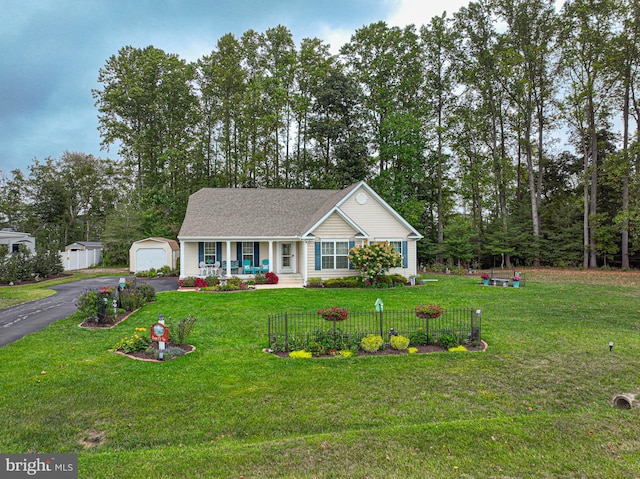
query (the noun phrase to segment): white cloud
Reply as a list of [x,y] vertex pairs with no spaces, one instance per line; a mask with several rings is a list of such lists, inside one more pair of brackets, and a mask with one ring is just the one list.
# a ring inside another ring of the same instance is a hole
[[414,24],[418,28],[423,25],[429,24],[432,17],[441,15],[445,11],[449,17],[463,6],[467,6],[470,0],[448,0],[445,7],[443,2],[437,2],[421,0],[394,0],[390,3],[393,5],[391,13],[385,21],[391,26],[403,27],[410,24]]

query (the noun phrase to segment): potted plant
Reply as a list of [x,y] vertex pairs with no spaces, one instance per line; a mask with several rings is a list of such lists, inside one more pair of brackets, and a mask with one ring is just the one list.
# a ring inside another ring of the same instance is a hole
[[482,273],[481,276],[482,281],[483,279],[483,283],[485,286],[490,284],[489,283],[490,277],[488,273]]
[[331,308],[326,308],[318,310],[318,314],[322,316],[325,320],[334,322],[348,320],[348,315],[349,309],[342,307],[333,307]]
[[415,307],[415,313],[417,317],[426,319],[430,319],[439,317],[444,311],[443,306],[432,304],[434,305],[419,305]]
[[511,278],[513,283],[513,287],[515,288],[519,288],[519,284],[521,277],[516,274]]

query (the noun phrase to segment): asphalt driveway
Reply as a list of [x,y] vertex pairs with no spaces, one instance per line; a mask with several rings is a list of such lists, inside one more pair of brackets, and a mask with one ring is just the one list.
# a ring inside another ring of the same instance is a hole
[[[55,321],[66,318],[77,310],[75,303],[78,296],[83,292],[89,289],[98,289],[104,286],[118,286],[119,278],[112,276],[89,279],[50,287],[57,293],[47,298],[26,303],[9,308],[0,310],[0,347],[15,341],[33,332],[43,328]],[[147,282],[154,286],[156,292],[178,290],[178,278],[159,278],[146,280],[138,279],[138,283]]]

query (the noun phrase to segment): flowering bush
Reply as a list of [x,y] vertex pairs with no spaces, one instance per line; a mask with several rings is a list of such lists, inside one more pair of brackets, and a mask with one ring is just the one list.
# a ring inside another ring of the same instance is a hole
[[488,273],[482,273],[481,275],[481,279],[486,280],[490,279],[490,277]]
[[331,321],[343,321],[348,319],[348,315],[349,309],[342,307],[334,307],[330,308],[326,308],[318,310],[318,314],[322,316],[324,320]]
[[378,277],[394,267],[400,267],[402,264],[402,258],[400,253],[395,251],[394,246],[386,242],[384,243],[372,243],[361,246],[352,247],[349,251],[349,260],[356,270],[366,279],[370,280],[372,284],[375,284]]
[[268,285],[269,284],[277,284],[279,279],[277,275],[275,273],[271,272],[267,272],[264,276],[266,277]]
[[515,276],[512,277],[512,281],[520,281],[520,276],[515,275]]
[[118,350],[128,354],[133,352],[142,351],[146,350],[149,345],[150,341],[146,336],[147,330],[144,328],[135,328],[135,332],[131,336],[126,338],[122,338],[114,345],[113,349],[117,351]]
[[444,310],[442,306],[433,304],[434,305],[419,305],[415,307],[415,313],[417,317],[422,318],[436,318],[443,314]]

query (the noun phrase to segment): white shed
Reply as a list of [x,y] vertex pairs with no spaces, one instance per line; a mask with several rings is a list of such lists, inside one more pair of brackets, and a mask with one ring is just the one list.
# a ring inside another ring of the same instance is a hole
[[179,246],[177,241],[159,237],[150,237],[133,243],[130,249],[130,271],[134,273],[154,269],[159,269],[165,266],[169,266],[172,270],[177,268],[177,260],[179,256]]

